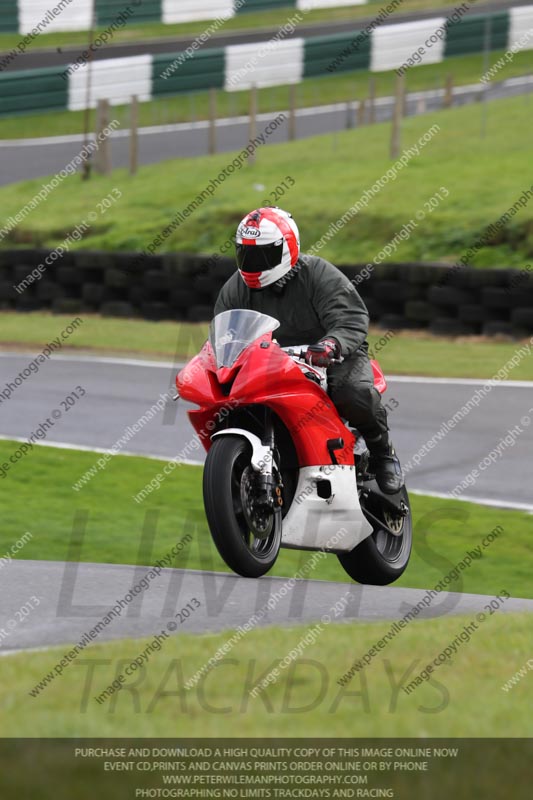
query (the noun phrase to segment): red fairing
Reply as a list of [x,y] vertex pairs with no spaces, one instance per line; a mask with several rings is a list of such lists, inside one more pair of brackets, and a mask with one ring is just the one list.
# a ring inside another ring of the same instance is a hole
[[[249,345],[230,368],[217,369],[210,345],[206,343],[201,352],[177,375],[176,384],[181,397],[200,406],[198,410],[188,412],[191,422],[207,450],[210,445],[210,431],[235,407],[261,404],[270,407],[282,420],[291,434],[301,466],[324,465],[332,462],[326,443],[328,439],[343,438],[345,447],[335,452],[338,463],[353,466],[354,436],[343,423],[328,395],[315,383],[305,377],[300,369],[278,345],[272,342],[272,334],[268,333]],[[229,392],[225,394],[220,384],[227,383],[232,379],[233,383]]]
[[378,361],[372,359],[370,362],[372,367],[374,379],[374,385],[377,390],[382,394],[386,391],[387,387],[386,379]]
[[209,378],[209,371],[216,369],[215,361],[211,347],[207,341],[199,354],[194,357],[176,376],[176,385],[179,396],[188,401],[204,406],[216,403],[216,396]]

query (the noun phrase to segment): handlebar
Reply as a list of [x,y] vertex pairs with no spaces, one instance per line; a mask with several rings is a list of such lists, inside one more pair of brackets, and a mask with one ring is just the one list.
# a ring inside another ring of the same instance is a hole
[[[300,360],[305,361],[307,352],[309,345],[301,345],[299,350],[296,346],[286,347],[280,348],[290,356],[297,358]],[[338,364],[343,363],[344,359],[341,355],[341,357],[337,358],[331,360],[330,364]]]

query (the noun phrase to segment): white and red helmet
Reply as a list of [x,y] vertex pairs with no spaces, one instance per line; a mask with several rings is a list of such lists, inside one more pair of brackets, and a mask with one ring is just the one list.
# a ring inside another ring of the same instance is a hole
[[277,207],[262,207],[249,213],[239,224],[236,235],[236,258],[240,274],[247,286],[253,289],[261,289],[279,280],[294,267],[298,259],[300,250],[299,232],[291,214]]

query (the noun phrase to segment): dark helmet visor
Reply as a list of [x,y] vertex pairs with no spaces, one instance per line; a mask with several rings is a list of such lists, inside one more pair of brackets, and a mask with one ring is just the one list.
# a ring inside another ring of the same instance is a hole
[[275,268],[281,264],[283,252],[283,241],[279,244],[262,245],[264,246],[254,245],[236,244],[236,257],[238,268],[245,272],[261,272]]

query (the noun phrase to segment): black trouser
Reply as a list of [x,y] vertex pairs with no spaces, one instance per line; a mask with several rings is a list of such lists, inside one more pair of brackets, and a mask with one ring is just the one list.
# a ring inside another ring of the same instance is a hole
[[357,428],[364,438],[370,450],[376,450],[389,447],[387,413],[382,403],[379,391],[375,388],[372,367],[364,346],[346,359],[342,364],[334,365],[328,369],[329,393],[340,415],[347,420],[352,427]]

